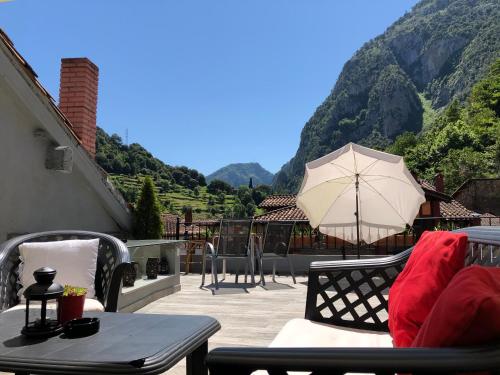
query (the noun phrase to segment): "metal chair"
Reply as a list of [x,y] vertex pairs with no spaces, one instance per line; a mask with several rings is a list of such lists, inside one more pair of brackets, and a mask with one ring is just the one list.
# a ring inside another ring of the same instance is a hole
[[18,246],[26,242],[43,242],[76,239],[92,239],[99,238],[99,243],[95,281],[95,296],[103,305],[107,312],[117,312],[119,294],[123,273],[126,268],[130,267],[128,250],[124,243],[111,235],[95,232],[68,230],[55,231],[35,233],[19,236],[0,244],[0,312],[18,304],[20,299],[17,294],[20,287],[18,283],[19,251]]
[[[202,273],[202,281],[201,286],[205,285],[205,277],[206,259],[211,258],[211,266],[212,278],[216,288],[219,288],[217,273],[217,262],[220,258],[224,263],[227,260],[236,260],[239,262],[235,278],[237,284],[241,262],[245,261],[245,283],[247,279],[248,268],[250,269],[251,281],[255,285],[255,280],[253,258],[253,253],[251,248],[250,237],[252,229],[252,220],[226,220],[222,219],[220,223],[219,234],[215,245],[207,241],[205,248],[206,252],[203,256]],[[225,271],[225,264],[224,265],[224,273]]]
[[261,281],[264,286],[265,284],[265,280],[263,272],[263,261],[273,260],[272,281],[276,282],[275,278],[276,270],[276,262],[279,260],[288,260],[289,268],[294,284],[296,284],[296,282],[292,260],[288,255],[295,222],[267,222],[263,242],[264,243],[260,246],[259,256]]

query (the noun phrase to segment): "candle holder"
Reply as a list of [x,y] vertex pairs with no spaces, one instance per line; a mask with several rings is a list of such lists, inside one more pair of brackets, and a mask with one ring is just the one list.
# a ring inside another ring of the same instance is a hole
[[[21,334],[28,337],[33,337],[42,338],[54,336],[62,332],[62,325],[56,320],[47,318],[47,302],[54,299],[57,305],[58,299],[62,295],[64,290],[61,285],[53,282],[57,271],[48,267],[44,267],[34,271],[33,275],[37,283],[31,285],[25,290],[23,294],[26,299],[26,306],[25,325],[22,329]],[[31,301],[41,301],[40,317],[31,322],[29,318],[30,304]]]
[[148,258],[146,264],[146,274],[148,279],[156,279],[158,274],[159,264],[159,259],[157,258]]

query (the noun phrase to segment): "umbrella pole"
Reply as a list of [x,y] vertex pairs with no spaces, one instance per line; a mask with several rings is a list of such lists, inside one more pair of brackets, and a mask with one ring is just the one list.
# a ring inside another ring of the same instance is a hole
[[357,240],[357,258],[360,259],[360,250],[359,231],[359,202],[358,204],[359,198],[358,199],[359,193],[359,175],[358,173],[354,176],[356,176],[355,186],[356,190],[356,210],[355,214],[356,218],[356,222]]

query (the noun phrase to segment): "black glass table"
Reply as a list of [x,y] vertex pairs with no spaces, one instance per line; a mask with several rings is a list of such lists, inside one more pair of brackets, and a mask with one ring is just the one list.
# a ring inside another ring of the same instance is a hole
[[33,373],[40,374],[159,374],[169,369],[186,356],[187,374],[208,374],[205,362],[208,339],[220,329],[218,321],[208,316],[190,315],[133,314],[129,313],[89,313],[89,316],[100,317],[100,330],[96,335],[80,338],[68,338],[62,335],[46,339],[28,339],[20,334],[24,321],[24,310],[0,313],[0,371],[14,372],[21,374]]

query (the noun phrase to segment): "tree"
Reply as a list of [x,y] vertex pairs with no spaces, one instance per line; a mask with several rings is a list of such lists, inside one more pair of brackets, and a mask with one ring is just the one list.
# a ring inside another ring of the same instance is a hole
[[252,197],[252,193],[250,189],[246,186],[240,186],[237,192],[237,195],[242,204],[246,206],[249,203],[254,203]]
[[246,205],[245,210],[247,217],[251,218],[252,217],[254,216],[255,212],[257,207],[256,206],[253,202],[251,202]]
[[134,221],[134,235],[136,239],[157,239],[162,237],[163,230],[162,225],[160,207],[153,183],[150,177],[146,176],[144,180],[140,195],[136,207]]
[[406,155],[406,152],[413,148],[417,143],[417,138],[415,134],[410,132],[404,132],[395,139],[394,143],[387,148],[387,152],[397,155],[404,156]]
[[253,180],[251,176],[249,180],[249,186],[248,184],[249,189],[253,189]]
[[221,192],[217,194],[217,202],[222,205],[223,203],[224,205],[225,198],[225,194],[222,192]]
[[272,193],[272,188],[268,185],[260,185],[258,186],[252,190],[252,198],[255,204],[258,205],[269,195]]
[[215,179],[210,182],[210,183],[207,187],[207,191],[210,193],[215,195],[219,193],[219,192],[223,192],[227,194],[232,194],[233,192],[233,188],[227,183],[221,180]]

